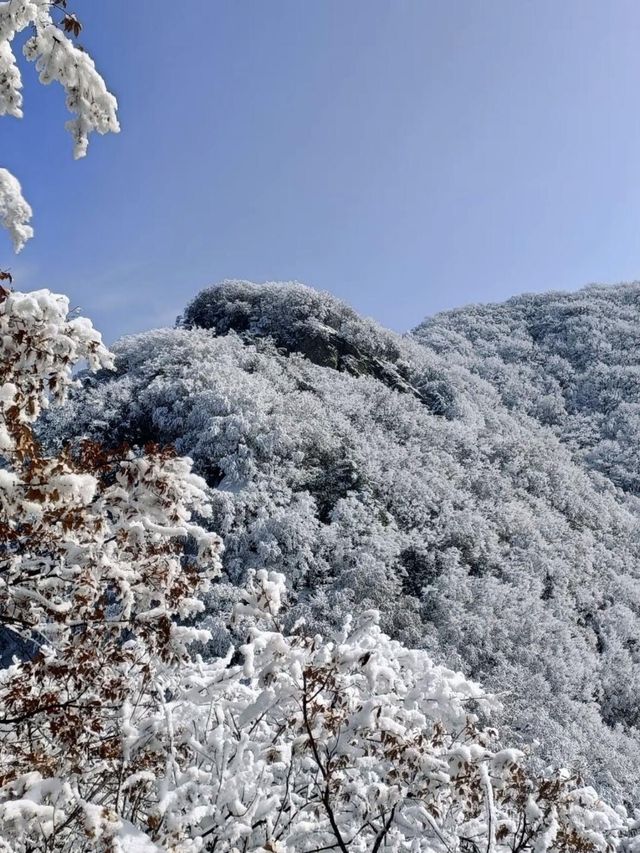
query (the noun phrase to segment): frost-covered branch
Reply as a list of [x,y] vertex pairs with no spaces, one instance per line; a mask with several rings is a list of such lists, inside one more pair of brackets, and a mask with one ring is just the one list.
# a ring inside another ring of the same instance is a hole
[[[77,34],[81,27],[74,15],[64,13],[61,22],[55,22],[54,11],[67,5],[46,0],[7,0],[0,3],[0,116],[9,115],[18,118],[22,116],[22,79],[13,48],[13,41],[17,35],[26,29],[33,31],[24,48],[24,57],[35,63],[41,83],[59,82],[65,90],[67,107],[74,116],[66,125],[73,138],[75,158],[86,156],[90,133],[95,132],[102,134],[119,131],[116,99],[108,90],[91,57],[73,43],[67,32]],[[6,169],[0,169],[0,222],[9,230],[16,252],[20,250],[33,233],[28,223],[31,217],[31,209],[22,196],[18,181]]]
[[16,252],[19,252],[33,235],[33,228],[28,224],[32,215],[32,209],[23,197],[20,184],[16,178],[4,168],[0,168],[0,221],[3,227],[8,230]]

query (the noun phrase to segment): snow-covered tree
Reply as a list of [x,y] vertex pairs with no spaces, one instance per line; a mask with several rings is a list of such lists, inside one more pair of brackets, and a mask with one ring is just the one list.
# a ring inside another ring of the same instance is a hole
[[[31,830],[24,830],[25,849],[62,848],[80,820],[93,827],[88,838],[117,813],[118,791],[126,768],[131,768],[126,751],[127,707],[142,715],[159,705],[158,679],[162,670],[187,660],[187,644],[201,633],[179,624],[203,608],[200,598],[219,569],[219,538],[194,523],[193,514],[207,515],[210,511],[205,483],[191,472],[191,462],[157,446],[106,451],[92,441],[68,445],[57,457],[44,456],[33,434],[33,424],[44,407],[63,398],[73,381],[72,370],[83,359],[94,369],[111,366],[110,355],[87,319],[68,316],[68,299],[43,290],[25,294],[0,291],[0,628],[25,654],[0,672],[0,826],[11,825],[15,816],[33,828],[40,841],[29,841]],[[110,806],[102,810],[98,792]]]
[[[90,56],[71,40],[80,33],[81,25],[76,15],[67,9],[67,0],[4,0],[0,5],[0,116],[7,115],[20,118],[22,114],[22,80],[13,47],[16,36],[25,30],[32,32],[24,47],[24,56],[36,65],[40,81],[44,84],[59,82],[65,90],[67,107],[74,116],[65,126],[73,138],[74,158],[86,156],[90,134],[95,131],[102,134],[119,130],[116,99],[107,89]],[[0,222],[8,231],[16,251],[20,251],[34,233],[29,223],[33,213],[24,198],[18,181],[6,168],[0,168]]]

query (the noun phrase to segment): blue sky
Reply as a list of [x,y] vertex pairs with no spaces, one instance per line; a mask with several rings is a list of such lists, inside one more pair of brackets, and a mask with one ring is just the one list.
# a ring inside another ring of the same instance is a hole
[[181,4],[159,0],[76,0],[71,4],[86,26],[82,38],[119,99],[122,134],[93,140],[86,160],[73,163],[62,92],[36,84],[33,67],[25,68],[25,118],[0,120],[2,163],[16,173],[35,211],[36,237],[17,259],[11,257],[8,240],[0,234],[0,267],[11,266],[18,288],[49,287],[69,293],[110,340],[121,334],[170,323],[199,288],[223,279],[298,280],[330,291],[387,326],[404,331],[426,315],[471,302],[501,300],[519,292],[577,288],[591,282],[611,283],[640,278],[640,7],[635,0],[384,0],[188,0]]

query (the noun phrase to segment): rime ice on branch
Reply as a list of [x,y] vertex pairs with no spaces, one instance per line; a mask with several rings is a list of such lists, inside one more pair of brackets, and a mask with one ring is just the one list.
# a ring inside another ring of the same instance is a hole
[[[66,125],[73,138],[75,158],[83,157],[87,152],[89,135],[95,131],[101,134],[119,131],[116,99],[107,89],[90,56],[74,44],[67,33],[79,34],[80,26],[75,16],[64,12],[65,2],[45,0],[9,0],[0,3],[0,116],[22,117],[22,81],[12,44],[16,35],[28,28],[33,32],[23,49],[26,58],[35,63],[42,84],[58,81],[65,90],[67,107],[74,116]],[[6,169],[0,169],[0,222],[8,229],[16,251],[20,251],[33,232],[28,223],[31,217],[31,208],[23,198],[18,181]],[[61,15],[61,21],[56,22],[55,14]]]

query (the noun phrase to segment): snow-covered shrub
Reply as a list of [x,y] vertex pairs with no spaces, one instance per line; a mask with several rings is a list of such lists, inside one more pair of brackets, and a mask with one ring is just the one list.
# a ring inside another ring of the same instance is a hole
[[182,680],[181,695],[169,703],[154,729],[167,724],[172,734],[170,776],[162,781],[143,775],[130,780],[142,799],[159,802],[152,821],[161,849],[227,851],[277,851],[291,853],[331,850],[370,853],[377,851],[535,851],[606,851],[615,849],[629,825],[623,810],[612,810],[594,791],[563,770],[537,778],[527,773],[521,751],[501,748],[494,731],[480,727],[470,705],[490,710],[492,702],[477,685],[457,672],[435,665],[425,652],[408,649],[381,632],[377,611],[364,612],[327,638],[308,636],[300,624],[287,634],[280,619],[285,589],[283,575],[262,570],[251,574],[234,617],[246,621],[247,639],[239,655],[197,666]]

